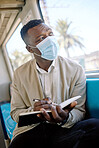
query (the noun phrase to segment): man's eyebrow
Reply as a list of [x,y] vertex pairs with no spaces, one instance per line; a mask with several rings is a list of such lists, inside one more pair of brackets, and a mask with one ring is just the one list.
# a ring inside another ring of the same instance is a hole
[[52,32],[52,30],[53,29],[49,28],[45,31],[51,30]]
[[[40,34],[40,35],[36,37],[36,39],[39,38],[39,37],[44,35],[45,34]],[[50,31],[48,30],[53,31],[51,30],[53,29],[49,28],[45,31]]]

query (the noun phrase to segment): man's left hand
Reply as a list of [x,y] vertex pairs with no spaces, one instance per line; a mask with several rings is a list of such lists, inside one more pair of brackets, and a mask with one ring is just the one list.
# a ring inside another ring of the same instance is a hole
[[50,122],[55,123],[60,123],[64,121],[65,120],[66,121],[68,119],[69,113],[77,104],[77,102],[75,101],[73,102],[68,106],[64,109],[62,109],[60,105],[55,105],[57,106],[52,105],[51,108],[51,109],[52,114],[50,116],[49,112],[48,114],[44,108],[41,108],[42,113],[45,119]]

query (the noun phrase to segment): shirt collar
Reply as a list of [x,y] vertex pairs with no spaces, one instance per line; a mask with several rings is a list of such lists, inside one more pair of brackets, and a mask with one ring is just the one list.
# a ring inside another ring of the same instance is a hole
[[55,60],[53,60],[53,61],[49,68],[48,67],[48,72],[44,70],[37,65],[37,62],[36,65],[36,69],[41,73],[50,73],[55,67]]

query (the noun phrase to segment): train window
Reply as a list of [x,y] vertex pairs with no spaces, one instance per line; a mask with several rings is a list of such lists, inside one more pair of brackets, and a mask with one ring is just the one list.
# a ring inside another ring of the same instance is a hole
[[49,0],[40,0],[39,2],[39,6],[41,9],[42,15],[45,22],[46,23],[53,28],[54,33],[56,36],[60,46],[60,48],[59,55],[67,57],[73,59],[80,63],[85,69],[86,73],[93,72],[99,72],[99,40],[98,42],[99,36],[99,28],[98,30],[99,22],[98,16],[99,14],[99,1],[95,1],[85,0],[87,1],[81,0],[75,0],[77,1],[71,0]]
[[17,27],[15,31],[9,40],[6,45],[7,52],[11,63],[14,70],[19,67],[19,66],[23,64],[32,58],[32,55],[26,50],[25,46],[26,46],[22,39],[21,40],[20,31],[22,27],[22,23],[20,23],[18,27]]

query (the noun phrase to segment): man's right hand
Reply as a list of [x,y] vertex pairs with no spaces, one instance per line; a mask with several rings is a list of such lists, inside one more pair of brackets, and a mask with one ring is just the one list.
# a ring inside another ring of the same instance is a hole
[[40,100],[34,103],[34,111],[38,111],[42,109],[43,108],[46,110],[51,110],[51,106],[52,102],[50,98],[45,98],[42,100]]

